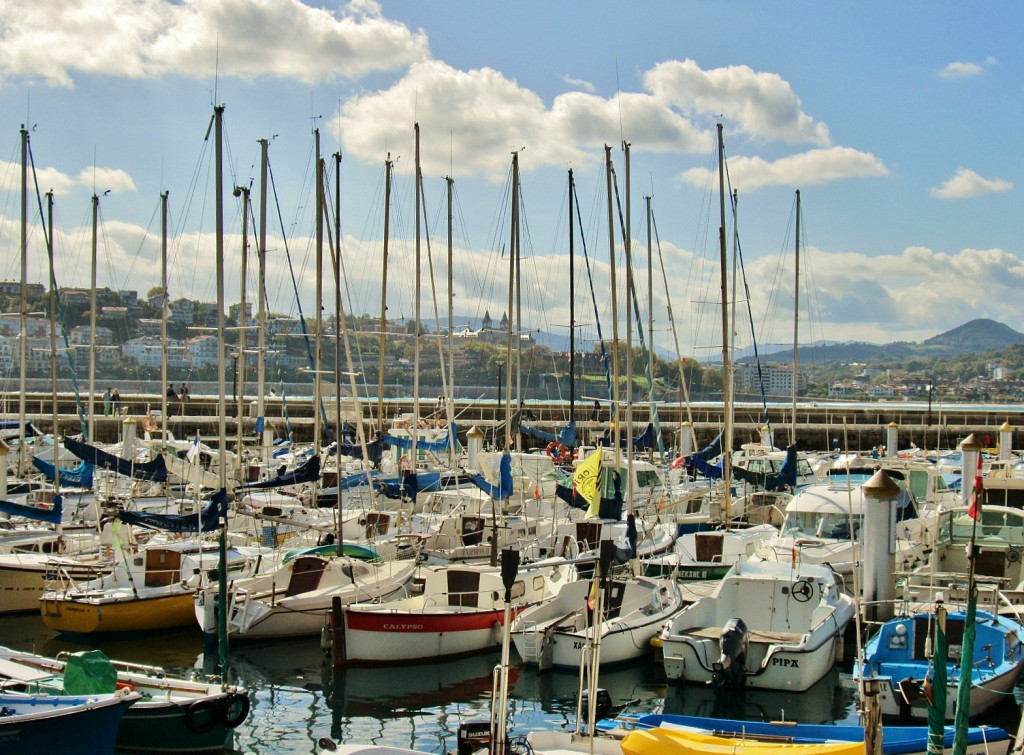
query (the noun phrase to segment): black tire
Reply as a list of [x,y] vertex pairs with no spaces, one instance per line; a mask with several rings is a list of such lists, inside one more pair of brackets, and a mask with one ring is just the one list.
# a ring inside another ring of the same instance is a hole
[[243,693],[231,693],[228,698],[222,710],[221,721],[225,727],[233,729],[240,725],[247,717],[250,711],[250,701],[248,695]]
[[189,730],[195,733],[204,733],[210,731],[220,724],[223,715],[221,703],[217,698],[204,698],[190,703],[185,714],[184,723]]

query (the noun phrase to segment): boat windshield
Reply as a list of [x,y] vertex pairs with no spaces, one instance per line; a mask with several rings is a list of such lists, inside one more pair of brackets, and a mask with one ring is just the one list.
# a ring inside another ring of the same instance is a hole
[[[808,537],[838,539],[850,539],[850,516],[844,513],[796,512],[788,512],[781,529],[782,536],[789,537]],[[855,535],[859,534],[862,516],[856,515],[853,519]]]
[[968,542],[971,538],[973,530],[976,540],[984,540],[990,542],[1005,542],[1015,545],[1024,545],[1024,518],[1009,511],[983,511],[975,532],[975,521],[962,510],[945,513],[941,521],[939,536],[940,542]]

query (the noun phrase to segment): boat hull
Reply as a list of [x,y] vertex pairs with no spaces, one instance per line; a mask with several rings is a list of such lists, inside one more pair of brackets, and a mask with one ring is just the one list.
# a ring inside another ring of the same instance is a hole
[[45,597],[39,602],[42,620],[47,627],[58,632],[86,634],[131,632],[160,630],[189,626],[195,623],[192,592],[178,595],[136,599],[94,601]]
[[108,755],[114,751],[120,724],[130,707],[139,700],[139,695],[114,696],[108,695],[100,701],[97,697],[29,696],[21,699],[12,695],[1,695],[0,708],[5,712],[0,718],[0,750],[7,755],[37,755],[42,752],[53,752],[56,745],[75,743],[74,752],[84,755]]
[[[504,614],[502,610],[430,613],[420,612],[403,613],[385,609],[375,610],[344,610],[345,636],[345,664],[371,664],[425,661],[483,652],[500,646]],[[518,612],[513,608],[512,617]]]
[[[30,613],[39,611],[39,602],[54,568],[45,561],[11,555],[0,556],[0,614]],[[72,579],[84,581],[95,577],[98,573],[95,567],[62,565],[60,569]]]

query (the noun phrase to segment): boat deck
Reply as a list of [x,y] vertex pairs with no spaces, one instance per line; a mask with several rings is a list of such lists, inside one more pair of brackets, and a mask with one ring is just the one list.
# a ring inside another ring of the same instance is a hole
[[[804,633],[790,632],[768,631],[752,629],[748,629],[747,638],[749,642],[767,644],[785,643],[790,644],[802,641],[804,637]],[[707,639],[717,640],[721,637],[722,627],[698,627],[681,632],[681,634]]]

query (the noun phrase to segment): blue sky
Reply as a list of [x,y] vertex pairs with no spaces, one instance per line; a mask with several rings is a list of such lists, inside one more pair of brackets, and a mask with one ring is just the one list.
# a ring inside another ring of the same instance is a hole
[[[723,123],[730,184],[739,194],[739,235],[758,342],[781,345],[792,341],[794,189],[803,195],[801,340],[920,340],[982,316],[1024,331],[1020,143],[1024,88],[1018,35],[1024,10],[1018,3],[851,3],[373,2],[305,4],[292,0],[0,0],[0,135],[0,244],[3,279],[19,279],[19,127],[28,123],[40,190],[55,190],[58,280],[63,286],[89,283],[90,194],[110,191],[101,198],[100,285],[144,291],[159,283],[158,194],[171,192],[171,295],[213,299],[213,194],[211,146],[203,141],[214,102],[224,103],[230,186],[258,180],[259,138],[268,138],[282,221],[271,208],[268,284],[273,310],[294,314],[297,307],[283,250],[290,250],[304,312],[311,313],[314,288],[311,128],[320,127],[324,156],[341,149],[343,251],[349,312],[377,314],[380,304],[383,168],[388,153],[395,162],[388,300],[390,316],[413,316],[413,124],[419,122],[426,211],[435,282],[424,275],[423,318],[446,308],[445,175],[455,178],[455,312],[470,317],[507,309],[508,191],[510,152],[519,150],[524,210],[523,311],[526,326],[557,332],[569,323],[565,173],[573,168],[598,307],[590,306],[589,282],[578,275],[580,337],[593,340],[597,318],[610,334],[609,263],[603,144],[611,144],[620,193],[626,191],[622,139],[631,143],[631,229],[647,321],[645,195],[650,195],[669,288],[655,275],[653,313],[658,347],[675,350],[665,311],[671,300],[682,353],[708,359],[719,347],[717,197],[707,171],[713,167],[716,122]],[[238,299],[240,205],[227,196],[228,302]],[[35,211],[31,214],[30,278],[45,281],[45,256]],[[751,327],[741,326],[735,340],[749,345]],[[616,267],[625,269],[618,233]]]

